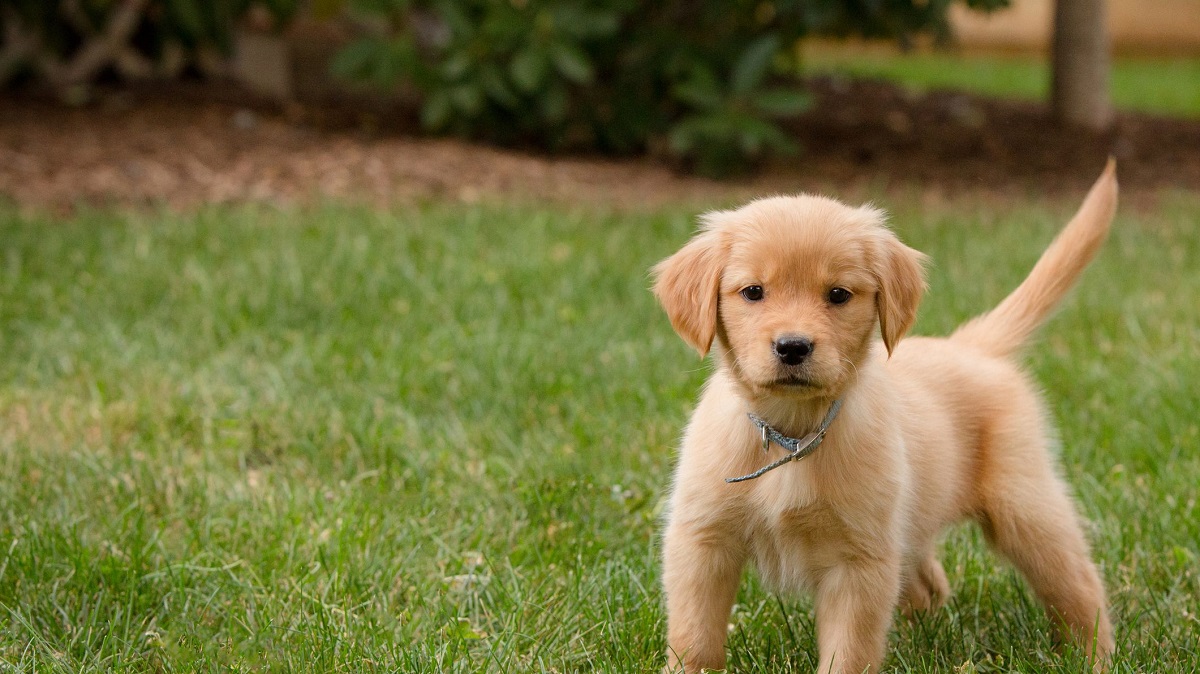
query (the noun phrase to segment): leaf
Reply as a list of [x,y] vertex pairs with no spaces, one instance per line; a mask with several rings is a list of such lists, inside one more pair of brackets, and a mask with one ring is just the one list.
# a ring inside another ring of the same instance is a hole
[[476,32],[477,23],[470,18],[459,4],[465,4],[449,0],[445,0],[434,5],[438,15],[448,28],[451,34],[461,40],[467,38]]
[[533,46],[529,45],[517,53],[510,63],[510,76],[519,89],[527,93],[532,93],[538,88],[547,74],[548,64],[545,54]]
[[200,6],[192,0],[172,0],[166,3],[167,12],[172,17],[185,40],[194,43],[198,42],[203,38],[204,30],[204,21]]
[[812,97],[806,92],[799,89],[772,89],[753,94],[751,100],[754,108],[767,116],[776,117],[785,117],[798,115],[811,107]]
[[708,110],[719,108],[723,100],[723,93],[716,77],[710,69],[701,65],[694,67],[690,77],[673,88],[672,93],[675,98],[687,104],[697,108]]
[[392,38],[363,38],[351,43],[338,52],[330,62],[329,69],[335,76],[351,81],[367,83],[385,91],[392,90],[406,76],[411,76],[415,80],[420,78],[420,64],[414,46],[404,35]]
[[467,74],[472,65],[470,54],[468,50],[464,49],[452,53],[443,61],[442,68],[442,72],[446,79],[452,81],[460,80],[463,76]]
[[593,10],[577,5],[559,5],[552,10],[555,24],[563,34],[582,40],[607,37],[617,32],[620,25],[620,15],[615,11]]
[[389,49],[386,40],[379,38],[362,38],[347,45],[338,52],[331,61],[329,68],[334,75],[349,80],[363,80],[369,78],[378,60],[384,56]]
[[294,17],[299,10],[299,0],[267,0],[265,4],[275,21],[275,25],[281,27]]
[[704,114],[688,116],[672,127],[669,137],[671,150],[678,154],[685,155],[690,153],[697,147],[724,138],[729,138],[734,132],[730,125],[728,115],[718,113],[716,114]]
[[689,129],[682,125],[678,125],[670,131],[668,138],[669,148],[674,154],[681,155],[686,155],[690,153],[695,143],[695,135],[691,133]]
[[385,90],[393,90],[402,78],[409,76],[415,79],[420,78],[422,67],[414,44],[410,37],[399,35],[392,38],[387,46],[387,50],[376,67],[374,77],[378,86]]
[[566,89],[561,85],[556,85],[551,87],[544,93],[541,103],[543,120],[554,123],[560,122],[567,116],[569,101]]
[[558,72],[568,79],[579,84],[588,84],[595,78],[593,68],[585,52],[577,46],[563,42],[556,42],[551,45],[550,55],[554,65]]
[[778,127],[751,114],[723,111],[715,113],[691,115],[673,127],[669,135],[670,149],[673,153],[688,160],[696,172],[713,177],[723,177],[746,170],[757,159],[769,153],[791,154],[798,149],[795,143]]
[[471,84],[464,84],[455,87],[449,91],[449,97],[453,103],[455,108],[468,117],[474,117],[479,114],[483,106],[484,100],[484,96],[482,91],[478,86]]
[[520,101],[510,88],[501,75],[499,69],[489,63],[480,73],[479,82],[487,96],[504,107],[511,110],[519,107]]
[[739,117],[734,121],[739,133],[739,144],[743,152],[749,156],[755,156],[760,155],[767,151],[785,154],[792,154],[798,151],[798,147],[778,126],[764,120],[744,115]]
[[760,38],[751,44],[742,54],[734,66],[731,76],[730,84],[732,93],[738,96],[744,96],[756,88],[761,84],[767,73],[772,61],[780,46],[780,41],[777,35],[770,34]]
[[447,91],[437,91],[426,100],[421,110],[421,123],[428,130],[441,130],[449,123],[453,109],[452,103]]

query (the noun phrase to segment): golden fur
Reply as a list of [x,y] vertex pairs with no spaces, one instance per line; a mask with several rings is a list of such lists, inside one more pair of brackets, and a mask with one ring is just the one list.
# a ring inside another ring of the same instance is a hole
[[[1067,487],[1056,471],[1049,424],[1036,388],[1013,357],[1077,279],[1106,237],[1116,204],[1115,168],[1111,162],[1076,214],[1020,286],[992,311],[964,325],[949,338],[902,338],[913,324],[924,288],[923,255],[902,244],[884,224],[882,212],[812,196],[770,198],[704,217],[702,230],[690,243],[655,267],[655,292],[679,335],[703,356],[713,346],[717,366],[686,429],[674,478],[664,542],[664,578],[668,615],[668,671],[724,668],[727,621],[745,563],[751,560],[767,583],[783,591],[811,590],[815,598],[820,673],[878,671],[894,611],[939,607],[951,591],[934,549],[944,527],[968,517],[980,523],[991,546],[1020,569],[1056,623],[1101,666],[1115,647],[1104,592]],[[744,483],[727,485],[722,478],[747,474],[781,455],[776,445],[766,457],[746,412],[754,412],[783,433],[797,438],[816,428],[835,398],[844,406],[814,454]],[[800,363],[789,364],[773,350],[782,337],[808,339],[812,349]],[[848,302],[834,302],[833,287],[850,291]],[[878,323],[882,344],[873,338]]]

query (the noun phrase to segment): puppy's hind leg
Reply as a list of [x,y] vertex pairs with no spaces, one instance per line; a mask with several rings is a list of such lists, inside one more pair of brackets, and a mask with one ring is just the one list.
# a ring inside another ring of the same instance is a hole
[[1090,556],[1090,551],[1066,485],[1057,475],[1046,451],[1046,438],[1027,430],[1011,434],[995,446],[1004,448],[1002,457],[988,456],[988,485],[983,489],[979,520],[990,543],[1022,572],[1056,624],[1088,655],[1097,669],[1102,668],[1114,649],[1114,636],[1107,612],[1105,592],[1100,575]]

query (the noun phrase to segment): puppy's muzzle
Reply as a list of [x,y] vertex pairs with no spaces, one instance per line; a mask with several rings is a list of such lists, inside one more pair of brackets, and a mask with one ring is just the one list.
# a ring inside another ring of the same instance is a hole
[[807,359],[814,349],[814,344],[808,337],[795,335],[785,335],[775,341],[773,345],[773,352],[782,364],[790,366],[799,365]]

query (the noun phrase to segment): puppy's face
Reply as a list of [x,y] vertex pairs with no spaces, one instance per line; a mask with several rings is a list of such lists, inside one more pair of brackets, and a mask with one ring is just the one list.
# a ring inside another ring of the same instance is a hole
[[866,354],[878,320],[888,352],[913,323],[923,288],[922,255],[903,245],[884,225],[881,212],[870,208],[851,208],[830,199],[805,196],[762,199],[735,211],[711,213],[704,218],[705,227],[687,246],[657,266],[655,291],[681,337],[704,355],[716,338],[724,365],[752,394],[801,398],[839,396]]

